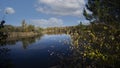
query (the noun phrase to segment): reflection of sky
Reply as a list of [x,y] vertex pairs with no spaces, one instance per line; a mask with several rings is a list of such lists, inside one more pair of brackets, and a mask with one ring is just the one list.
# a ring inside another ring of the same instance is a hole
[[[6,47],[10,48],[11,49],[10,54],[11,57],[13,61],[17,66],[18,67],[20,66],[22,68],[24,67],[22,66],[26,66],[26,68],[28,68],[29,66],[29,68],[33,65],[34,66],[41,66],[39,67],[43,66],[46,67],[44,66],[48,67],[48,65],[50,65],[56,62],[57,62],[58,58],[57,60],[57,56],[61,55],[65,55],[65,54],[67,55],[69,51],[69,46],[71,42],[70,36],[68,35],[63,34],[59,35],[49,35],[45,34],[47,35],[43,35],[40,40],[36,40],[38,41],[29,45],[28,46],[25,50],[22,46],[22,45],[21,41],[18,42],[14,45],[7,45]],[[49,63],[51,64],[48,64]],[[21,66],[20,65],[21,63]]]
[[[67,40],[67,42],[70,42],[70,37],[66,35],[45,35],[40,39],[42,40],[37,41],[37,43],[32,44],[35,46],[29,46],[28,49],[42,49],[50,47],[55,47],[64,46],[65,45],[64,42],[65,41]],[[66,45],[67,45],[67,44],[66,43]]]

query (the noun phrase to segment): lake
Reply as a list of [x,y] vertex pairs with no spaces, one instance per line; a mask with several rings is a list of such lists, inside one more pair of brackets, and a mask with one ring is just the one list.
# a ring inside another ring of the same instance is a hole
[[25,38],[18,40],[7,42],[2,46],[0,48],[1,50],[0,51],[4,54],[0,54],[0,60],[1,60],[0,62],[2,67],[11,68],[47,68],[54,67],[59,64],[60,59],[58,59],[62,56],[61,55],[65,57],[69,56],[69,55],[71,52],[70,48],[71,44],[71,37],[68,35],[64,34],[60,34],[54,35],[56,34],[51,35],[45,34],[45,35],[37,37],[33,38],[35,37],[29,38]]
[[119,56],[120,54],[119,47],[115,48],[115,46],[110,45],[108,46],[110,47],[106,46],[90,45],[89,42],[83,39],[76,39],[81,36],[79,34],[79,36],[71,34],[46,34],[42,35],[33,37],[21,38],[14,38],[17,40],[11,39],[12,40],[1,41],[0,39],[0,68],[118,68],[120,67],[119,60],[120,62]]

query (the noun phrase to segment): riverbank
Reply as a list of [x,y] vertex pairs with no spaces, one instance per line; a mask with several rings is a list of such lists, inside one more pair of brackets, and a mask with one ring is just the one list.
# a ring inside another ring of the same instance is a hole
[[8,35],[7,40],[13,40],[19,38],[34,37],[35,36],[41,35],[41,33],[33,32],[9,32]]
[[9,32],[8,35],[9,38],[18,37],[26,37],[38,35],[41,33],[33,32]]

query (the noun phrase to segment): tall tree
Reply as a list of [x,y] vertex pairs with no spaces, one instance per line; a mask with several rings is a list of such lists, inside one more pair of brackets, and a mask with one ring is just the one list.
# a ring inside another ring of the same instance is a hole
[[27,27],[26,21],[24,20],[23,19],[22,24],[23,32],[25,32]]
[[105,23],[109,24],[114,22],[115,23],[119,23],[120,21],[120,12],[119,14],[120,10],[120,7],[119,9],[120,3],[120,1],[118,0],[88,0],[88,4],[87,2],[86,7],[90,12],[91,10],[92,14],[88,14],[85,9],[84,12],[85,13],[83,13],[87,20],[89,20],[93,22],[104,23]]

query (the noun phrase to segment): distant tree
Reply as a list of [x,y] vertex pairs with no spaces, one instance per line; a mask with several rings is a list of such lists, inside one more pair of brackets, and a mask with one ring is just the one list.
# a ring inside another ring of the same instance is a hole
[[23,28],[21,27],[16,27],[14,31],[17,32],[23,32]]
[[2,31],[7,32],[11,32],[15,31],[15,27],[11,25],[4,25],[4,29],[3,27]]
[[3,19],[0,23],[0,29],[4,27],[4,25],[5,21]]
[[35,31],[35,29],[34,25],[28,25],[27,28],[29,32]]
[[23,32],[27,31],[27,28],[26,30],[27,26],[25,19],[22,21],[22,26]]

